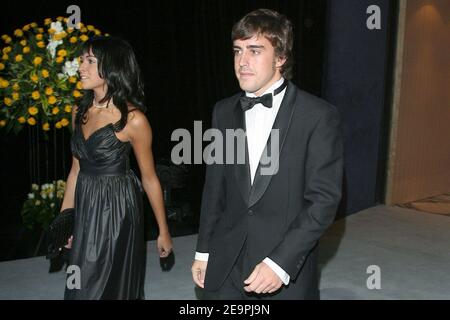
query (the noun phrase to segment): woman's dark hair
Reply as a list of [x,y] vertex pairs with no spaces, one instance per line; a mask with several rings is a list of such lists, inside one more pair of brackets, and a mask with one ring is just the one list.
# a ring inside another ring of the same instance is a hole
[[[144,99],[145,99],[140,70],[133,50],[129,43],[122,39],[114,37],[102,37],[93,37],[85,42],[81,50],[82,54],[88,53],[92,52],[97,59],[99,76],[106,81],[107,88],[107,92],[105,96],[99,103],[112,102],[121,111],[121,118],[119,124],[120,129],[126,126],[129,109],[129,104],[145,113],[146,109]],[[83,96],[77,101],[78,109],[76,120],[77,124],[81,122],[85,123],[87,110],[92,106],[94,95],[93,90],[85,90]]]
[[284,78],[288,80],[292,78],[293,59],[292,55],[293,41],[293,28],[292,23],[288,20],[286,16],[282,15],[275,11],[268,9],[258,9],[247,14],[233,26],[232,33],[232,41],[239,40],[245,40],[257,35],[265,36],[274,47],[276,56],[285,58],[286,60],[280,71]]

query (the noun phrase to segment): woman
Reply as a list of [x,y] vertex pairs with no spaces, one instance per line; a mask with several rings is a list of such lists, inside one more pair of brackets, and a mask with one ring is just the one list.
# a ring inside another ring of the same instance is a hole
[[[73,124],[74,130],[71,143],[73,158],[72,167],[67,180],[66,191],[61,210],[68,208],[75,208],[75,222],[74,231],[68,245],[71,249],[70,264],[79,267],[81,289],[69,289],[66,285],[65,299],[143,299],[146,255],[143,226],[142,191],[146,192],[158,224],[159,230],[157,245],[160,257],[167,257],[172,249],[172,243],[167,224],[161,188],[155,169],[151,147],[152,139],[152,131],[145,115],[144,96],[138,64],[131,46],[123,40],[111,37],[98,37],[87,41],[83,47],[79,70],[82,86],[85,92],[77,107],[73,111]],[[129,152],[132,147],[141,173],[142,185],[129,167]]]

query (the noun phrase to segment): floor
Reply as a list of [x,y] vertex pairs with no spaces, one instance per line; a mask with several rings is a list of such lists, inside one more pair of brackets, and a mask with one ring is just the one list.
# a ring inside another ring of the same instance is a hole
[[[320,243],[320,257],[321,277],[320,282],[321,298],[326,300],[335,299],[450,299],[450,245],[450,217],[445,215],[426,214],[414,210],[396,207],[377,206],[338,221],[330,228]],[[160,267],[154,242],[149,242],[149,249],[145,289],[147,299],[160,300],[182,299],[190,300],[197,299],[199,292],[191,281],[190,269],[195,249],[196,235],[174,237],[175,264],[171,272],[163,272]],[[64,272],[48,273],[49,263],[42,257],[0,263],[0,299],[61,299],[63,295],[65,276]],[[379,285],[379,289],[368,289],[367,283]],[[379,270],[379,282],[373,280]]]

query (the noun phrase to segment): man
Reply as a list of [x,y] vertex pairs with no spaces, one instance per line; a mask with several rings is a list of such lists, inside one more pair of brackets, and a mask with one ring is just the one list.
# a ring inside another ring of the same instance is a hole
[[[317,243],[320,237],[333,222],[340,199],[343,165],[339,113],[334,107],[322,100],[298,89],[294,84],[288,81],[291,76],[293,35],[292,26],[285,16],[271,10],[259,9],[246,15],[232,29],[235,71],[240,87],[245,92],[218,102],[213,111],[212,126],[225,134],[227,129],[242,130],[246,131],[245,164],[208,164],[202,202],[200,225],[196,256],[192,268],[193,281],[203,289],[203,299],[318,299]],[[278,133],[278,150],[269,150],[277,155],[277,169],[271,174],[263,174],[263,159],[276,136],[270,135],[272,129]],[[228,153],[237,150],[224,150]]]

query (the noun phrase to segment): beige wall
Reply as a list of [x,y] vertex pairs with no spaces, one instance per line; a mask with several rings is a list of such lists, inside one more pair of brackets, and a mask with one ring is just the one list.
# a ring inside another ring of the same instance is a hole
[[397,47],[397,59],[395,88],[389,157],[387,195],[386,200],[388,204],[404,203],[425,198],[431,196],[450,192],[450,0],[409,0],[401,2],[399,32]]

